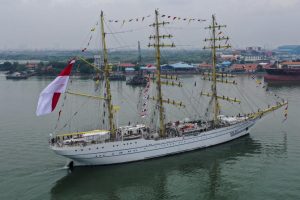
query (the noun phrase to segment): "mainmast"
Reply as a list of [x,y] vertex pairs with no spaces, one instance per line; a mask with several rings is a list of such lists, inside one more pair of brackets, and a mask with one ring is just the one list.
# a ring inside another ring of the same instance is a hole
[[149,26],[153,26],[155,29],[155,35],[151,35],[148,39],[154,39],[155,41],[153,45],[149,43],[148,47],[154,47],[156,51],[156,68],[157,66],[156,75],[157,75],[156,79],[157,89],[157,93],[156,97],[152,97],[151,99],[156,100],[159,111],[159,131],[160,137],[164,137],[166,136],[165,131],[165,115],[164,110],[163,103],[166,103],[180,106],[184,106],[181,101],[181,103],[164,99],[163,100],[162,88],[162,84],[169,85],[174,84],[172,85],[181,86],[181,84],[179,83],[161,81],[162,75],[161,77],[161,72],[160,51],[160,47],[175,47],[174,43],[170,44],[161,44],[160,41],[161,38],[170,38],[174,36],[170,35],[160,35],[159,28],[161,26],[163,26],[170,23],[168,22],[159,22],[158,18],[159,14],[158,10],[155,10],[155,23],[154,23]]
[[112,97],[110,87],[110,83],[109,79],[110,71],[108,62],[108,58],[106,44],[105,38],[106,34],[104,28],[104,20],[103,11],[101,11],[101,15],[100,19],[101,23],[101,27],[102,45],[103,54],[104,66],[104,76],[106,91],[105,99],[106,99],[108,111],[109,125],[109,129],[112,135],[112,138],[115,139],[115,129],[113,112]]
[[217,91],[216,74],[216,46],[215,21],[215,17],[216,16],[212,15],[212,40],[213,38],[212,43],[212,64],[213,68],[212,75],[213,80],[212,89],[212,95],[214,106],[214,116],[213,121],[214,119],[214,125],[217,125],[218,123],[218,116],[220,111],[219,106],[218,100],[217,97]]
[[218,116],[220,112],[220,108],[218,100],[217,87],[217,83],[216,64],[217,62],[216,49],[229,48],[230,48],[230,45],[223,46],[219,45],[216,45],[216,41],[227,40],[227,42],[229,38],[227,37],[216,37],[216,29],[220,30],[222,28],[227,26],[225,25],[218,25],[215,18],[215,15],[212,15],[212,24],[206,29],[210,29],[212,32],[212,38],[205,39],[205,41],[211,41],[211,46],[207,47],[204,47],[204,49],[211,49],[212,53],[212,88],[211,86],[212,94],[211,94],[213,105],[213,120],[214,126],[217,126],[219,122],[218,117]]
[[159,130],[160,136],[164,137],[165,135],[164,115],[164,111],[162,95],[161,82],[161,73],[160,54],[160,42],[159,31],[158,10],[155,10],[155,39],[156,57],[157,75],[157,101],[159,108],[159,112],[160,128],[160,132]]

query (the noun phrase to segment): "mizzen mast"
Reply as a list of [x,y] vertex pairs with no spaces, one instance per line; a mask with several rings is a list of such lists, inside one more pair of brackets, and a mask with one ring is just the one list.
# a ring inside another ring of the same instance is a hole
[[107,103],[108,113],[109,125],[109,129],[112,135],[112,138],[116,139],[115,138],[115,130],[114,117],[113,110],[112,97],[111,93],[109,77],[110,73],[110,70],[108,62],[108,57],[106,43],[105,38],[106,34],[104,28],[104,18],[103,11],[101,11],[100,22],[101,20],[101,27],[102,45],[103,54],[104,68],[104,78],[106,90],[105,98]]

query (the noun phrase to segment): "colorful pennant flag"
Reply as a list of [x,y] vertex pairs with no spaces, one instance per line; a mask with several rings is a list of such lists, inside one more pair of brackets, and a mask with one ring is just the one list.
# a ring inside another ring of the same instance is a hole
[[143,118],[147,116],[148,106],[149,94],[148,94],[150,86],[150,77],[147,76],[146,79],[147,79],[147,83],[145,88],[143,92],[144,96],[143,94],[143,101],[144,99],[143,103],[140,115],[141,115],[142,119]]
[[285,122],[287,120],[288,114],[288,103],[284,111],[284,117],[285,117],[283,121],[281,122]]

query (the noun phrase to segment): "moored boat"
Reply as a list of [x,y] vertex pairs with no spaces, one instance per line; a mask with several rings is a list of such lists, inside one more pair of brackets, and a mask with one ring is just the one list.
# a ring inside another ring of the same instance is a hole
[[277,67],[265,69],[267,73],[267,74],[264,75],[264,79],[268,82],[300,82],[300,62],[281,62]]
[[7,75],[6,74],[6,79],[11,79],[16,80],[27,79],[28,77],[28,75],[20,73],[21,72],[14,72],[14,73]]
[[147,83],[147,79],[144,75],[140,74],[134,76],[133,77],[126,81],[127,86],[128,85],[139,86],[145,86]]

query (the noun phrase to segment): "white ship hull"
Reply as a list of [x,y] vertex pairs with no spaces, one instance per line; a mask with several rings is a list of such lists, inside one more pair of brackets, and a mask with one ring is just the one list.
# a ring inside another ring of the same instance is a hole
[[237,124],[200,133],[196,131],[193,135],[163,139],[156,140],[140,139],[103,143],[83,146],[65,146],[61,147],[55,146],[50,147],[59,155],[65,156],[73,161],[75,166],[98,165],[104,165],[122,163],[130,162],[154,158],[184,152],[207,147],[227,142],[245,135],[249,133],[249,128],[254,125],[256,120],[246,120],[248,121],[241,122]]

